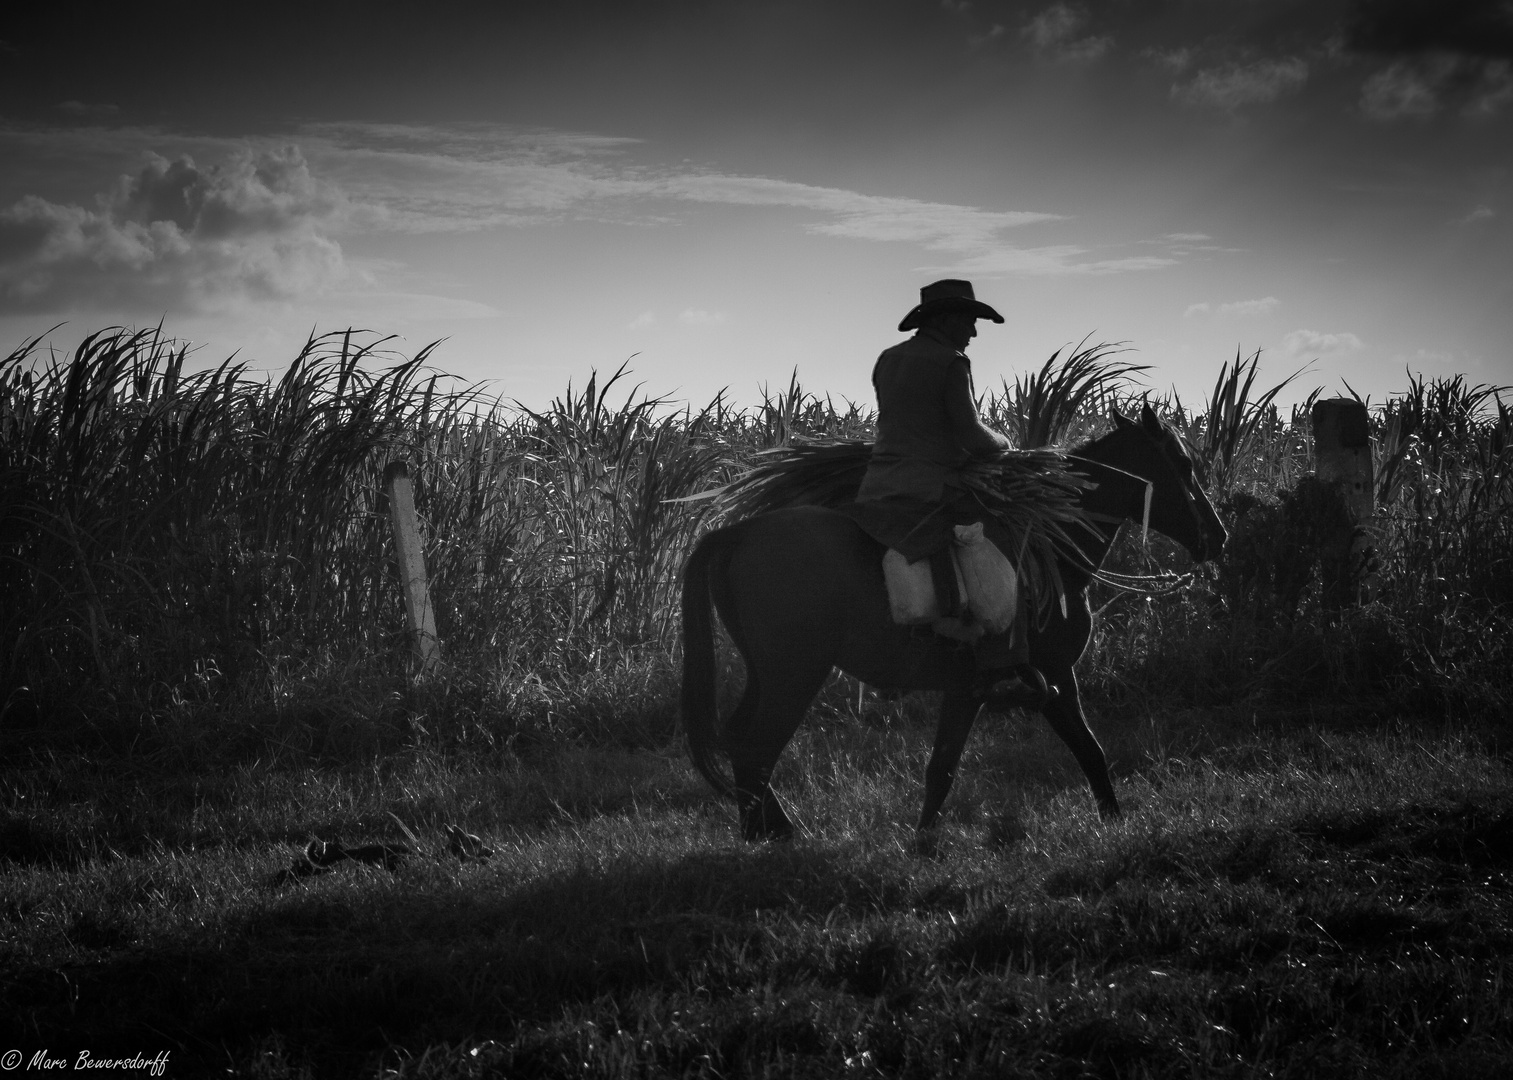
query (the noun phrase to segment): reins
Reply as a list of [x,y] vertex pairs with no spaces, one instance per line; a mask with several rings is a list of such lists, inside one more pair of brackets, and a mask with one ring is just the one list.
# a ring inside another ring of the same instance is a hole
[[[1133,593],[1143,593],[1153,598],[1169,596],[1188,588],[1196,577],[1191,570],[1178,575],[1167,570],[1157,574],[1123,574],[1103,569],[1101,565],[1087,570],[1091,578],[1115,590],[1116,594],[1096,610],[1100,613],[1121,596]],[[1141,522],[1142,544],[1148,551],[1150,519],[1155,483],[1142,477],[1144,486],[1143,506]],[[1096,512],[1083,512],[1086,520],[1115,526],[1116,530],[1129,519],[1121,516]]]
[[1186,571],[1180,574],[1168,571],[1157,574],[1142,575],[1138,574],[1126,575],[1108,571],[1101,571],[1099,581],[1122,593],[1144,593],[1154,598],[1172,595],[1190,586],[1196,577],[1193,571]]

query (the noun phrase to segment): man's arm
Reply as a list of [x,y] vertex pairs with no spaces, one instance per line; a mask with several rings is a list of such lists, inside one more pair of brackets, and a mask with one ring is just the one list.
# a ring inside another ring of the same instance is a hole
[[984,424],[978,415],[967,361],[963,358],[952,361],[947,368],[945,394],[946,412],[954,435],[961,446],[973,455],[984,455],[1013,448],[1010,440]]

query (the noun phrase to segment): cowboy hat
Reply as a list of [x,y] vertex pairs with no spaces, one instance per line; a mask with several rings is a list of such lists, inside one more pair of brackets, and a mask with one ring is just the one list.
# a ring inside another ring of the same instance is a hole
[[1003,317],[992,307],[975,299],[973,288],[969,281],[957,279],[944,279],[922,287],[920,291],[920,303],[908,312],[899,325],[900,332],[917,328],[927,316],[946,311],[964,311],[978,318],[986,318],[996,323],[1004,323]]

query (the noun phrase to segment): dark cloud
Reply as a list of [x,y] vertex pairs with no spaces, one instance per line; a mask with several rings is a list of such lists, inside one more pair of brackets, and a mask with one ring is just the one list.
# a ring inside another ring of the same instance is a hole
[[171,161],[155,156],[136,175],[124,177],[91,208],[27,196],[0,212],[0,309],[57,311],[82,302],[145,304],[167,311],[216,307],[242,300],[288,298],[319,290],[348,275],[340,247],[326,234],[347,212],[342,193],[312,176],[298,148],[275,150],[245,150],[218,168],[203,169],[187,156]]
[[1390,121],[1406,118],[1427,118],[1450,110],[1468,117],[1487,117],[1502,111],[1513,98],[1513,76],[1506,61],[1471,58],[1446,51],[1397,59],[1365,81],[1361,91],[1360,106],[1362,113],[1373,120]]
[[1092,22],[1088,11],[1082,7],[1059,2],[1042,10],[1027,21],[1021,31],[1021,37],[1030,43],[1039,55],[1062,60],[1096,60],[1112,49],[1114,42],[1111,37],[1084,33]]
[[1432,52],[1447,52],[1492,59],[1513,59],[1513,3],[1508,0],[1356,0],[1345,15],[1345,41],[1355,51],[1393,55],[1414,55]]
[[1344,20],[1345,47],[1357,53],[1390,58],[1390,64],[1368,77],[1361,87],[1360,113],[1374,120],[1388,121],[1456,114],[1468,117],[1489,117],[1502,111],[1513,97],[1513,0],[1354,0]]

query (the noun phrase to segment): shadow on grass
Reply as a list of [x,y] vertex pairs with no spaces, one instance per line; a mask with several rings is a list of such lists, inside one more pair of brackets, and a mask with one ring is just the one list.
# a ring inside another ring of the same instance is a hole
[[[733,1075],[804,1045],[819,1075],[867,1052],[873,1067],[926,1076],[1020,1052],[1071,1075],[1121,1075],[1137,1064],[1154,1075],[1213,1071],[1214,1062],[1293,1061],[1299,1071],[1342,1045],[1371,1065],[1461,1040],[1513,1051],[1513,1012],[1502,1003],[1513,953],[1513,794],[1496,801],[1321,813],[1183,838],[1162,830],[1124,838],[1111,855],[1065,859],[1019,880],[917,873],[908,860],[834,843],[719,849],[657,857],[584,853],[579,864],[524,880],[507,854],[482,867],[417,858],[395,875],[353,866],[267,894],[238,897],[200,928],[151,939],[104,910],[73,912],[63,931],[81,959],[62,964],[7,962],[0,970],[0,1038],[21,1049],[87,1045],[97,1057],[170,1049],[180,1076],[251,1067],[275,1051],[284,1075],[368,1075],[406,1049],[453,1048],[456,1068],[419,1075],[478,1075],[471,1050],[492,1039],[502,1076],[611,1072],[617,1059],[655,1072],[697,1071],[703,1053]],[[588,755],[567,762],[575,781],[547,772],[540,781],[556,802],[523,793],[515,809],[568,806],[573,821],[620,814],[659,787],[658,809],[685,812],[710,800],[679,763]],[[975,775],[981,806],[1006,783],[1083,786],[1069,752],[1035,719],[986,746]],[[1109,738],[1127,758],[1162,761],[1213,735],[1234,735],[1244,718],[1210,719],[1205,731],[1138,726]],[[1297,767],[1330,768],[1334,747],[1311,765],[1304,747],[1239,747],[1220,758],[1164,764],[1152,784],[1188,769],[1271,770],[1290,751]],[[15,838],[37,866],[64,832]],[[888,750],[906,738],[869,739]]]
[[[699,852],[651,861],[582,865],[511,887],[505,866],[413,865],[392,876],[363,868],[296,886],[257,910],[155,945],[134,945],[81,918],[69,933],[97,958],[60,966],[13,966],[0,982],[1,1036],[17,1047],[89,1046],[95,1056],[170,1048],[176,1068],[192,1074],[246,1064],[276,1043],[280,1061],[306,1064],[319,1076],[369,1074],[401,1048],[493,1046],[510,1075],[573,1075],[572,1053],[583,1039],[603,1065],[630,1027],[656,1022],[646,1063],[690,1068],[704,1039],[734,1064],[797,1040],[832,1065],[864,1022],[873,1052],[901,1063],[917,1052],[1003,1054],[1013,1042],[1111,1076],[1136,1059],[1156,1070],[1226,1057],[1238,1063],[1344,1038],[1366,1062],[1474,1036],[1513,1047],[1513,1020],[1498,991],[1513,942],[1513,805],[1406,808],[1398,815],[1314,817],[1199,839],[1184,851],[1136,840],[1112,862],[1062,866],[1039,890],[1005,885],[997,900],[914,885],[906,863],[871,861],[842,846],[808,843]],[[926,913],[928,928],[897,917]]]
[[[96,1057],[150,1046],[171,1049],[179,1069],[222,1069],[273,1033],[323,1076],[351,1073],[393,1044],[422,1044],[487,1034],[508,1037],[520,1024],[549,1021],[571,1006],[679,980],[719,954],[728,992],[731,972],[749,969],[752,980],[768,967],[785,927],[841,910],[872,911],[900,900],[901,884],[838,857],[833,848],[801,845],[696,854],[647,866],[582,867],[501,892],[488,869],[466,870],[449,881],[423,881],[424,872],[389,877],[356,867],[346,878],[296,886],[268,909],[159,944],[114,948],[118,940],[89,933],[90,920],[75,920],[77,946],[99,949],[99,958],[60,966],[13,966],[0,980],[0,1013],[7,1046],[89,1046]],[[369,875],[372,887],[353,890],[351,875]]]

